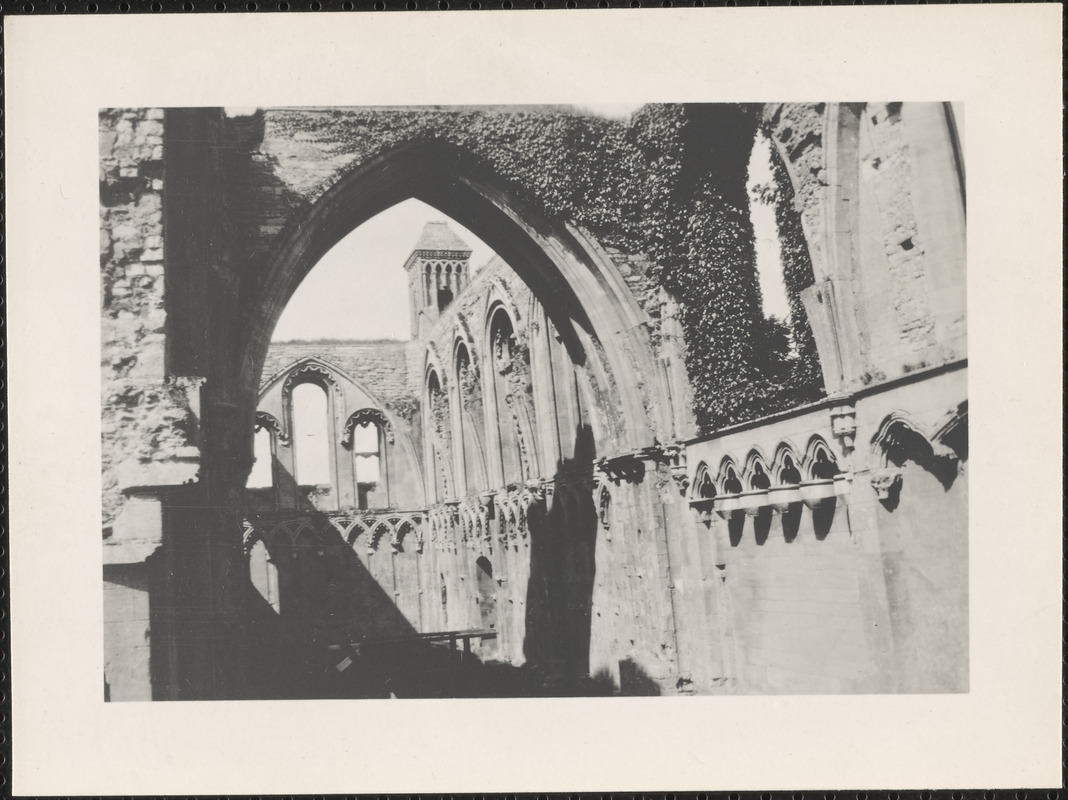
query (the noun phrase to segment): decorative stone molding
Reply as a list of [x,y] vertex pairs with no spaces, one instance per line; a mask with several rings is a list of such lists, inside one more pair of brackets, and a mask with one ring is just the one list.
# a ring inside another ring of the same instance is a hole
[[685,470],[685,466],[681,471],[675,468],[672,469],[671,476],[677,486],[680,496],[684,497],[687,493],[690,483],[690,479]]
[[950,409],[934,427],[930,439],[936,455],[943,458],[950,458],[950,453],[960,462],[966,461],[968,450],[967,444],[968,438],[968,401],[965,400]]
[[262,540],[262,537],[254,525],[248,519],[243,519],[243,531],[242,536],[244,555],[248,558],[251,554],[253,548],[257,542]]
[[290,370],[283,384],[283,396],[291,396],[292,391],[297,385],[311,379],[318,378],[328,385],[335,395],[340,398],[342,394],[342,389],[332,371],[323,365],[313,361],[308,361]]
[[494,501],[496,493],[497,492],[489,491],[478,493],[477,500],[484,510],[488,519],[492,519],[494,517],[495,505]]
[[741,473],[734,459],[730,456],[725,456],[721,461],[716,480],[716,486],[718,493],[724,495],[740,493],[743,489],[741,481],[739,476]]
[[543,489],[546,508],[546,512],[551,512],[553,508],[556,492],[556,488],[554,484],[550,482],[545,484]]
[[[905,412],[895,411],[884,418],[872,440],[873,455],[887,468],[902,468],[906,461],[911,461],[930,473],[948,490],[960,472],[960,448],[966,453],[966,437],[952,435],[957,425],[963,423],[963,411],[959,421],[954,422],[951,415],[951,425],[943,424],[939,429],[942,439],[926,435],[923,428],[913,422]],[[947,445],[944,440],[947,436],[957,445],[957,449]]]
[[831,409],[830,413],[831,429],[832,434],[839,442],[843,453],[848,457],[855,449],[856,423],[856,413],[853,404],[849,403]]
[[890,504],[896,505],[898,501],[903,482],[902,472],[898,469],[886,468],[873,472],[870,478],[870,483],[876,494],[877,499],[885,505]]
[[773,509],[781,514],[788,512],[802,502],[801,490],[799,485],[795,484],[793,485],[775,485],[770,487],[767,491],[768,500]]
[[803,502],[811,509],[823,508],[834,502],[836,497],[834,479],[816,479],[814,480],[804,481],[798,486]]
[[829,480],[841,472],[838,462],[830,448],[821,436],[815,435],[809,441],[803,465],[803,471],[809,481]]
[[290,446],[291,442],[289,435],[283,429],[279,421],[272,415],[266,412],[257,411],[255,415],[255,425],[254,430],[266,429],[272,432],[277,442],[284,446]]
[[526,483],[520,495],[524,505],[528,508],[535,503],[545,499],[545,486],[540,480],[531,480]]
[[644,479],[646,468],[645,461],[637,454],[628,454],[611,458],[605,457],[596,462],[596,468],[608,480],[617,486],[621,483],[638,484]]
[[709,527],[712,520],[712,515],[715,509],[716,502],[716,498],[699,498],[690,500],[690,508],[696,513],[700,522]]
[[476,375],[479,373],[479,355],[474,338],[471,333],[470,326],[466,314],[459,312],[456,316],[456,329],[455,336],[457,343],[461,342],[465,345],[470,361],[470,365]]
[[369,532],[365,542],[367,555],[371,556],[378,550],[380,542],[384,536],[389,535],[392,542],[394,536],[394,532],[385,520],[376,520],[369,528]]
[[740,493],[736,496],[739,504],[739,510],[743,511],[747,516],[753,517],[758,515],[761,510],[769,507],[768,494],[768,489],[758,489]]
[[741,506],[740,493],[733,493],[731,494],[724,494],[716,497],[714,501],[714,511],[723,519],[729,519],[736,513],[741,512]]
[[743,485],[748,486],[750,490],[767,490],[771,484],[771,473],[766,461],[762,454],[755,449],[750,451],[747,458]]
[[491,309],[486,319],[492,319],[497,307],[503,308],[509,316],[514,329],[523,322],[518,307],[506,282],[500,275],[494,275],[490,281],[489,295],[491,302]]
[[383,412],[374,408],[367,407],[359,410],[350,415],[344,426],[341,442],[346,447],[352,446],[355,429],[358,426],[376,425],[382,431],[388,443],[393,445],[395,438],[393,426]]

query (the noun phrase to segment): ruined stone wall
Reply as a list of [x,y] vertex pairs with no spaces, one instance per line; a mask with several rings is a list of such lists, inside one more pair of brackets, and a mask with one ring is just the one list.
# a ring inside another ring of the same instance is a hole
[[[495,593],[499,639],[476,649],[481,655],[520,664],[532,661],[542,671],[573,677],[589,675],[602,690],[639,694],[674,692],[678,683],[677,616],[671,597],[673,582],[683,562],[673,564],[668,552],[668,520],[662,509],[657,479],[651,474],[643,486],[626,482],[610,487],[611,507],[603,521],[595,521],[599,490],[592,483],[594,457],[617,452],[610,438],[600,441],[584,466],[591,484],[564,482],[550,509],[538,505],[522,525],[501,505],[480,537],[471,532],[428,542],[419,554],[390,555],[386,549],[365,552],[359,540],[353,545],[383,594],[394,596],[405,617],[420,631],[483,627],[475,561],[485,557],[491,564],[499,586]],[[456,380],[452,349],[457,337],[466,343],[475,366],[487,369],[485,317],[491,300],[502,298],[514,323],[517,340],[529,343],[536,334],[537,302],[523,280],[498,257],[477,272],[468,288],[438,317],[423,339],[409,344],[440,366],[440,377],[448,383]],[[379,368],[377,345],[362,343],[341,345],[275,344],[270,350],[265,373],[308,354],[339,364],[353,360],[352,371]],[[585,399],[595,420],[616,417],[603,395],[588,388]],[[554,465],[546,462],[538,482],[554,482]],[[535,418],[535,428],[551,424],[548,415],[562,412],[558,407]],[[567,405],[566,397],[551,397],[549,403]],[[357,356],[367,356],[372,364],[356,365]],[[603,365],[604,356],[594,348],[591,356]],[[365,385],[376,394],[379,386],[369,378]],[[572,443],[561,457],[575,456]],[[611,430],[613,425],[599,422],[598,430]],[[540,442],[539,430],[527,434]],[[531,349],[532,358],[546,356]]]
[[837,504],[831,517],[821,519],[808,509],[799,510],[799,526],[782,528],[782,514],[762,521],[760,517],[745,517],[735,536],[726,521],[714,520],[710,531],[698,531],[698,535],[712,536],[719,561],[717,570],[724,596],[724,623],[732,637],[734,662],[730,689],[746,693],[807,692],[832,694],[887,690],[885,676],[875,672],[879,650],[871,638],[880,632],[865,615],[867,602],[882,607],[881,584],[867,584],[870,572],[852,537],[844,503]]
[[[263,369],[263,381],[267,380],[298,360],[311,356],[320,358],[333,365],[372,392],[386,410],[400,421],[417,454],[422,452],[421,396],[418,387],[419,381],[412,376],[413,362],[411,357],[412,343],[400,341],[311,343],[289,342],[271,343]],[[421,375],[421,368],[416,368],[415,375]]]
[[966,293],[963,201],[958,189],[948,121],[940,103],[869,104],[861,118],[858,144],[860,213],[858,222],[860,242],[858,277],[863,286],[863,306],[868,322],[866,332],[872,381],[966,358]]
[[[253,158],[271,165],[270,180],[257,192],[272,204],[282,195],[295,207],[318,199],[350,169],[373,160],[376,155],[413,142],[440,139],[469,152],[476,163],[504,179],[516,196],[549,219],[566,221],[597,242],[616,268],[644,316],[645,335],[655,343],[660,335],[661,287],[692,294],[679,317],[686,333],[685,359],[696,390],[697,422],[705,429],[789,407],[798,400],[788,387],[769,385],[758,347],[747,344],[759,337],[759,299],[744,185],[745,169],[757,124],[752,111],[733,106],[652,106],[645,107],[627,124],[554,109],[400,110],[393,109],[269,110],[263,114],[263,140]],[[650,409],[657,404],[654,388],[661,376],[644,375],[634,386]],[[705,235],[708,225],[722,228],[714,240]]]
[[336,366],[359,383],[372,389],[375,394],[382,399],[408,396],[408,380],[404,341],[360,341],[327,343],[281,342],[271,344],[262,374],[265,380],[304,357],[313,356],[320,358]]
[[107,533],[124,507],[123,490],[131,487],[184,482],[195,475],[198,456],[199,385],[169,380],[165,366],[167,318],[165,300],[163,221],[163,109],[134,110],[106,110],[100,114],[100,251],[103,313],[101,362],[102,374],[102,429],[103,523]]
[[[901,476],[890,497],[878,494],[888,474],[877,439],[888,418],[910,408],[910,424],[931,442],[966,397],[966,369],[932,374],[925,379],[873,389],[844,406],[825,401],[808,411],[693,442],[687,447],[687,462],[695,472],[702,463],[715,475],[726,457],[734,460],[744,489],[749,489],[744,464],[756,452],[771,466],[780,447],[789,446],[806,481],[810,478],[804,454],[815,435],[825,441],[842,472],[833,496],[812,506],[775,507],[771,496],[754,512],[717,513],[708,504],[699,518],[669,528],[680,549],[697,538],[703,585],[676,580],[684,593],[699,591],[719,614],[708,635],[684,626],[681,648],[684,668],[718,649],[722,654],[722,680],[697,685],[703,690],[746,693],[807,692],[820,693],[912,691],[960,692],[968,689],[967,451],[942,448],[944,462],[932,458],[889,470]],[[771,486],[781,485],[772,474]]]
[[[175,664],[170,690],[187,697],[233,697],[243,691],[242,626],[249,617],[241,568],[242,482],[251,461],[251,430],[260,378],[250,342],[266,343],[266,321],[289,297],[263,290],[281,242],[299,247],[304,212],[351,168],[394,146],[436,138],[452,144],[558,230],[586,232],[607,253],[642,313],[634,326],[600,342],[586,328],[574,334],[585,355],[576,383],[600,456],[651,443],[650,429],[625,431],[624,396],[654,416],[659,384],[655,369],[611,370],[608,363],[643,365],[637,349],[646,336],[661,360],[686,359],[688,382],[671,390],[693,400],[701,428],[716,435],[690,443],[689,461],[710,460],[736,436],[739,452],[783,434],[781,417],[742,431],[724,426],[796,405],[760,365],[759,302],[744,196],[744,166],[757,120],[751,108],[654,106],[624,124],[553,111],[269,111],[239,123],[216,110],[108,111],[101,114],[101,227],[105,560],[114,566],[145,561],[165,538],[164,569],[132,578],[110,571],[135,593],[109,593],[109,674],[123,676],[125,697],[146,697],[144,597],[172,627],[152,647],[147,673]],[[601,525],[597,495],[582,496],[567,524],[549,510],[525,539],[502,517],[493,520],[496,543],[428,542],[426,555],[374,553],[363,588],[386,595],[407,625],[475,627],[480,623],[473,560],[485,554],[501,577],[502,648],[514,659],[536,657],[555,670],[603,672],[627,691],[876,690],[889,685],[915,690],[959,691],[967,676],[966,479],[936,477],[919,461],[897,465],[901,501],[891,509],[863,471],[885,468],[870,451],[872,438],[893,407],[907,410],[932,440],[945,407],[967,399],[962,374],[926,374],[929,365],[958,362],[964,351],[963,218],[955,183],[947,178],[947,139],[927,107],[789,105],[770,112],[770,130],[791,176],[816,282],[803,290],[825,370],[838,370],[828,389],[857,391],[852,497],[839,502],[825,532],[803,523],[789,543],[778,516],[758,540],[755,515],[734,532],[725,520],[689,524],[664,465],[647,461],[644,482],[612,487],[612,522]],[[417,427],[426,342],[351,362],[356,373],[372,364],[369,382],[408,376],[390,387]],[[466,316],[475,348],[482,342],[484,294],[461,298],[434,326],[429,341],[447,376],[458,321]],[[530,290],[511,273],[487,271],[472,287],[500,278],[517,304],[517,328],[531,323]],[[820,618],[808,640],[795,637],[796,616],[808,607]],[[566,317],[572,297],[538,294]],[[339,587],[339,577],[312,572],[308,585]],[[835,421],[807,427],[833,440]],[[867,639],[877,622],[893,641]],[[443,608],[432,599],[444,581],[448,598]],[[909,375],[908,391],[890,381]]]
[[643,483],[636,486],[624,481],[617,485],[607,480],[603,484],[611,499],[606,510],[599,494],[595,495],[600,515],[595,555],[595,579],[591,612],[591,673],[609,680],[624,694],[668,694],[676,692],[679,675],[677,629],[681,618],[675,613],[672,596],[681,565],[673,564],[668,551],[668,536],[663,506],[660,501],[655,474],[647,474]]
[[819,350],[828,392],[851,391],[926,368],[966,358],[965,227],[961,165],[944,103],[864,103],[831,105],[821,104],[767,105],[763,122],[789,175],[816,281],[802,292]]

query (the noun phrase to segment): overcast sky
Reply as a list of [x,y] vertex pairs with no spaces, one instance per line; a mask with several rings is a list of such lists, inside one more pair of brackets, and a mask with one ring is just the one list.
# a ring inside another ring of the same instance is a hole
[[[303,281],[284,311],[272,337],[274,341],[327,338],[344,339],[407,339],[409,330],[407,277],[402,267],[427,221],[446,221],[471,248],[473,273],[493,256],[493,251],[473,234],[441,212],[412,198],[387,210],[360,226],[330,250]],[[756,241],[756,253],[765,313],[785,319],[788,315],[773,208],[755,205],[752,210]],[[769,141],[759,136],[750,165],[750,185],[771,180]],[[596,107],[600,111],[625,116],[634,106]]]

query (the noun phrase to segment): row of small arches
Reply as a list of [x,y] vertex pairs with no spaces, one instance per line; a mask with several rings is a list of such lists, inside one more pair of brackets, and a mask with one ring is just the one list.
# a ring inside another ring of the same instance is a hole
[[[404,514],[396,514],[379,517],[330,517],[329,522],[349,547],[355,547],[357,541],[365,541],[369,550],[377,547],[384,538],[396,546],[411,533],[420,539],[425,516],[418,512]],[[299,518],[268,523],[244,521],[244,544],[247,555],[257,541],[263,541],[269,550],[279,548],[321,547],[336,544],[314,521]]]
[[693,497],[699,499],[709,499],[721,494],[731,494],[768,489],[772,486],[794,485],[807,481],[832,479],[841,472],[836,457],[822,437],[813,436],[801,457],[789,443],[780,443],[770,464],[758,449],[751,450],[740,467],[732,456],[724,456],[714,473],[704,461],[699,464],[695,474]]
[[462,264],[457,262],[431,262],[424,267],[424,291],[423,306],[430,306],[436,305],[442,311],[465,288],[467,276]]

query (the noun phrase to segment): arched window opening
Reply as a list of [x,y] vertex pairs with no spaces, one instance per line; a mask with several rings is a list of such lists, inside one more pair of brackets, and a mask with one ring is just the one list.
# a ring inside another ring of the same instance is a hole
[[354,426],[352,433],[352,443],[355,477],[357,488],[357,503],[359,508],[366,509],[382,505],[387,502],[379,496],[383,494],[382,457],[382,430],[370,420],[364,420]]
[[528,478],[524,456],[524,447],[531,446],[525,439],[527,435],[526,424],[531,392],[529,356],[525,348],[519,346],[511,318],[502,306],[493,313],[490,323],[490,345],[493,370],[493,378],[502,480],[506,485],[519,483]]
[[450,264],[447,264],[443,267],[439,267],[439,275],[438,288],[436,302],[439,311],[444,311],[454,298],[454,293],[452,279],[452,268]]
[[514,330],[509,316],[503,309],[499,309],[494,315],[491,325],[491,343],[495,369],[500,374],[508,374],[512,367],[513,352],[515,348],[515,339]]
[[758,458],[752,460],[750,470],[749,483],[752,490],[764,490],[770,488],[771,481],[762,460]]
[[794,459],[791,454],[787,453],[782,456],[782,465],[778,474],[778,483],[781,485],[793,485],[798,484],[803,480],[800,471],[797,467]]
[[302,486],[323,486],[331,483],[328,397],[324,389],[315,383],[301,383],[294,388],[292,394],[292,408],[294,436],[296,482]]
[[426,384],[427,396],[426,402],[429,414],[429,432],[428,439],[430,462],[428,466],[433,475],[434,496],[440,500],[451,496],[452,487],[450,478],[449,461],[451,457],[451,441],[452,437],[450,411],[448,399],[442,387],[436,371],[432,370],[428,375]]
[[461,451],[461,462],[464,470],[463,485],[469,491],[490,489],[486,484],[483,442],[485,437],[484,428],[484,409],[480,373],[471,359],[467,345],[461,340],[456,344],[455,359],[455,372],[460,412],[459,416],[461,433],[457,438]]
[[707,466],[703,463],[698,466],[694,488],[694,496],[699,499],[713,499],[716,495],[716,490],[714,481],[708,470]]
[[[961,471],[961,452],[967,454],[965,424],[966,416],[955,414],[948,429],[944,426],[938,433],[943,437],[942,441],[932,441],[894,413],[881,423],[872,443],[885,465],[899,470],[912,463],[933,475],[948,492]],[[950,441],[954,440],[954,429],[960,429],[956,444],[959,450],[948,446],[945,440],[947,433]],[[964,445],[960,440],[960,436],[964,436]]]
[[380,480],[380,429],[368,420],[354,427],[353,436],[353,450],[356,461],[357,481],[364,484],[377,484]]
[[824,395],[823,377],[812,331],[800,293],[815,282],[806,238],[794,202],[794,191],[782,159],[765,131],[759,129],[755,138],[748,167],[747,189],[750,197],[750,216],[754,231],[757,274],[762,300],[763,321],[756,332],[759,340],[755,349],[760,356],[759,367],[772,381],[790,390],[783,395],[783,406],[814,400]]
[[836,460],[823,439],[815,438],[809,445],[806,462],[808,472],[811,480],[827,480],[832,479],[841,472]]
[[926,464],[930,457],[931,446],[926,438],[904,423],[896,422],[888,427],[881,439],[882,449],[887,463],[899,468],[904,466],[909,461],[919,464]]
[[254,439],[254,463],[247,482],[247,488],[254,489],[273,488],[273,436],[271,431],[265,427],[258,427],[255,432]]
[[462,396],[467,397],[475,394],[478,387],[472,382],[475,377],[467,347],[463,342],[459,342],[456,348],[456,370]]
[[782,323],[788,323],[791,314],[784,277],[780,251],[779,233],[776,222],[775,203],[781,188],[772,165],[773,151],[771,142],[763,132],[758,131],[752,148],[748,170],[747,186],[751,200],[750,215],[756,241],[756,263],[764,316],[775,319]]
[[732,462],[727,462],[721,470],[724,494],[734,494],[741,493],[743,489],[742,483],[738,476],[736,469]]
[[437,294],[437,306],[439,311],[444,311],[451,303],[454,298],[452,289],[447,286],[439,287]]

